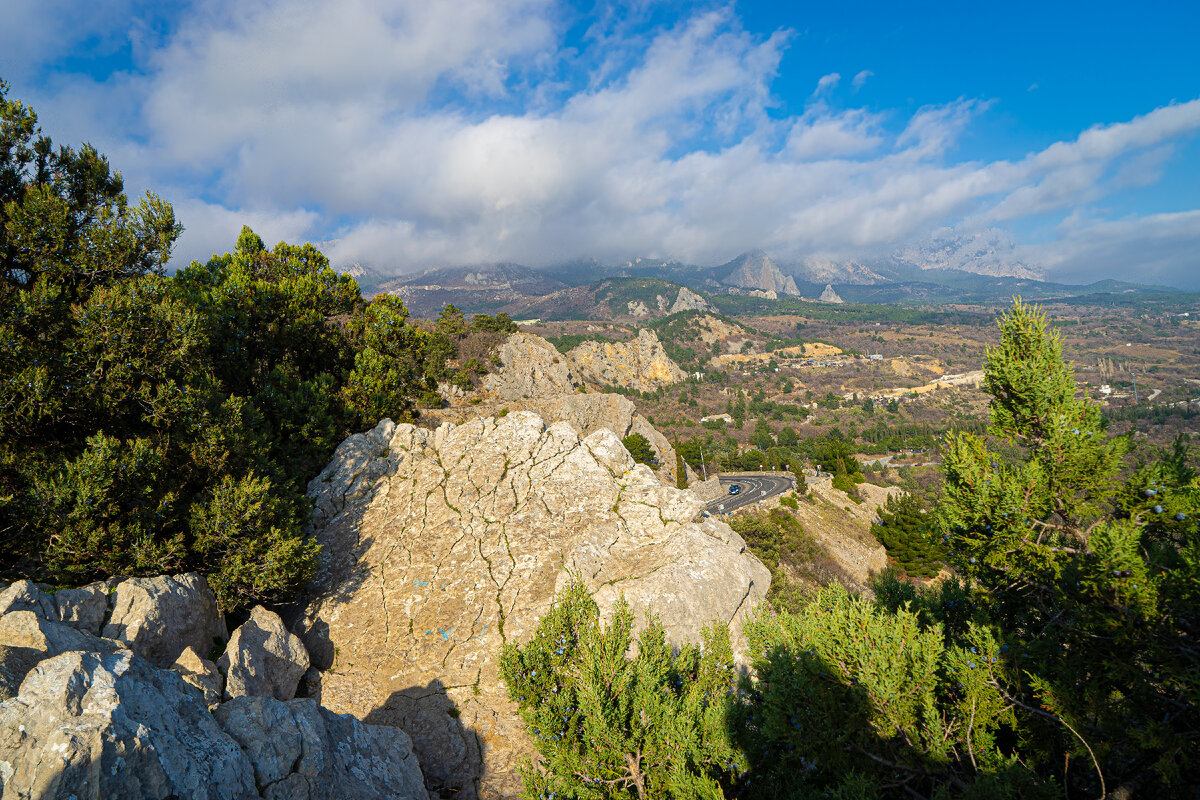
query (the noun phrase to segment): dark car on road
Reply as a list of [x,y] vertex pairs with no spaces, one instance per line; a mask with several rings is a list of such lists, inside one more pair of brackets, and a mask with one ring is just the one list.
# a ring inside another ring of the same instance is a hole
[[736,495],[740,493],[741,487],[737,485],[730,485],[728,492],[731,495]]

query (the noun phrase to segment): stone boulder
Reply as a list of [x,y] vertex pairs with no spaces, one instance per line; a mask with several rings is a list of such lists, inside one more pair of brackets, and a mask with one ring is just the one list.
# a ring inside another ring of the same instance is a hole
[[58,619],[65,624],[93,635],[99,635],[104,622],[109,596],[106,585],[102,582],[97,582],[75,589],[66,589],[56,592],[54,599]]
[[239,697],[220,706],[213,714],[219,726],[239,744],[252,763],[256,783],[265,788],[261,795],[268,800],[427,800],[423,777],[408,735],[393,727],[364,724],[350,715],[336,715],[309,698],[284,702],[268,697]]
[[30,648],[43,654],[43,659],[71,651],[99,651],[112,652],[122,648],[121,643],[89,635],[72,627],[47,618],[34,611],[12,611],[0,617],[0,642],[15,647]]
[[420,770],[408,736],[396,728],[366,725],[352,717],[335,715],[309,699],[284,703],[271,698],[238,698],[210,713],[196,692],[174,671],[157,669],[128,650],[105,653],[69,652],[41,662],[24,680],[16,697],[0,702],[0,789],[4,798],[89,798],[221,800],[384,800],[428,800]]
[[222,698],[222,676],[215,664],[199,655],[190,645],[183,652],[172,666],[171,669],[182,677],[185,682],[199,690],[204,703],[211,708],[220,703]]
[[22,682],[26,676],[39,662],[45,658],[45,653],[36,649],[28,647],[0,644],[0,701],[16,696]]
[[28,580],[18,580],[0,592],[0,617],[12,611],[32,611],[44,619],[57,621],[58,617],[53,597],[45,593],[35,584]]
[[210,653],[216,640],[226,641],[228,634],[214,596],[203,577],[194,573],[180,575],[129,579],[118,584],[112,599],[112,616],[103,629],[103,636],[122,642],[139,655],[161,668],[169,668],[186,647],[192,646],[198,653]]
[[269,697],[285,701],[294,698],[299,680],[310,666],[309,656],[301,639],[289,632],[278,615],[260,606],[255,606],[248,621],[235,630],[217,664],[226,676],[224,696],[226,700],[242,696]]
[[412,735],[429,787],[456,792],[459,798],[513,796],[520,786],[515,767],[532,750],[497,674],[502,644],[527,639],[557,593],[581,579],[607,616],[623,594],[639,620],[653,607],[672,642],[698,641],[702,627],[715,621],[730,623],[735,642],[742,647],[741,625],[769,589],[769,573],[725,523],[701,516],[703,505],[692,493],[662,486],[648,468],[634,463],[614,433],[604,427],[583,438],[566,422],[548,426],[534,413],[516,411],[501,419],[477,419],[431,431],[386,421],[366,434],[350,437],[308,489],[314,504],[312,530],[323,546],[319,573],[299,627],[321,674],[321,699],[333,712],[350,712],[369,722],[396,725]]
[[628,342],[608,342],[592,341],[584,342],[571,350],[568,355],[583,378],[601,386],[608,385],[630,388],[642,391],[650,391],[682,381],[687,375],[668,357],[655,332],[643,328],[636,338]]
[[485,377],[484,387],[503,400],[516,400],[541,397],[555,394],[572,393],[584,383],[570,358],[562,354],[547,341],[537,336],[518,332],[510,335],[498,348],[496,355],[501,364],[499,370]]
[[128,651],[108,653],[69,652],[41,662],[24,681],[17,697],[0,703],[0,772],[5,797],[157,798],[184,797],[199,800],[235,800],[260,797],[254,782],[252,765],[235,741],[222,731],[198,697],[173,672],[158,670]]

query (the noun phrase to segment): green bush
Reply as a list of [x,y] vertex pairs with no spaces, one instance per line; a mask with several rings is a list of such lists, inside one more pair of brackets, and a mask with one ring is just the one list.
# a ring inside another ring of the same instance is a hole
[[649,440],[643,435],[639,433],[632,433],[622,439],[622,443],[636,462],[647,465],[653,468],[657,468],[658,464],[657,456]]
[[887,550],[889,555],[904,568],[905,572],[915,577],[931,577],[939,572],[946,557],[946,549],[940,540],[934,519],[923,510],[917,498],[908,494],[891,496],[879,513],[880,520],[872,525],[871,533]]
[[762,618],[746,626],[754,668],[742,687],[744,697],[734,729],[738,743],[750,757],[750,769],[736,796],[768,800],[797,797],[885,797],[898,780],[917,797],[1021,797],[1052,796],[1034,773],[1022,766],[1005,745],[1016,721],[1012,708],[996,685],[1010,679],[1001,644],[983,627],[969,626],[961,644],[948,644],[939,626],[924,623],[915,611],[883,609],[836,586],[824,588],[799,612]]
[[629,656],[634,616],[623,599],[616,607],[609,627],[600,625],[598,608],[582,586],[574,585],[559,596],[526,645],[505,644],[499,672],[539,755],[539,763],[527,762],[520,768],[526,798],[605,798],[628,797],[682,800],[724,798],[723,789],[744,764],[728,735],[736,680],[728,632],[723,626],[704,630],[703,646],[686,645],[676,650],[667,643],[663,629],[652,617],[638,638],[636,656]]

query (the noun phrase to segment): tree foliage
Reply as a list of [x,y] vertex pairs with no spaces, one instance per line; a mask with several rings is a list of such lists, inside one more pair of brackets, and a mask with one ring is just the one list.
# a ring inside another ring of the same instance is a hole
[[644,435],[635,432],[630,434],[622,439],[622,443],[636,462],[647,465],[653,468],[657,468],[658,464],[657,456],[649,440]]
[[910,576],[931,578],[939,572],[946,556],[945,549],[933,519],[926,512],[915,497],[909,494],[889,496],[885,507],[879,510],[879,521],[872,525],[871,532],[887,550],[890,557]]
[[686,645],[677,650],[667,643],[663,627],[651,617],[637,640],[637,655],[631,657],[633,614],[622,599],[607,627],[600,625],[598,606],[578,583],[559,596],[526,645],[505,645],[499,671],[541,758],[538,764],[527,762],[521,769],[526,797],[595,799],[621,797],[720,800],[723,786],[743,765],[728,735],[735,675],[728,633],[723,627],[704,630],[703,646]]
[[1196,587],[1200,585],[1199,486],[1180,449],[1118,480],[1125,441],[1106,436],[1096,406],[1076,396],[1073,371],[1062,359],[1060,341],[1039,309],[1019,302],[1000,321],[1001,343],[987,352],[984,388],[992,395],[990,435],[1014,445],[1024,456],[1007,465],[987,439],[969,434],[951,435],[943,447],[947,483],[937,518],[957,570],[976,584],[980,601],[1005,636],[1023,670],[1010,688],[1010,702],[1030,711],[1030,734],[1040,745],[1030,753],[1041,768],[1084,790],[1158,786],[1164,791],[1200,784],[1195,731],[1200,730],[1197,658],[1191,642],[1200,629]]
[[0,569],[64,585],[113,576],[196,570],[205,574],[226,610],[283,596],[303,584],[314,567],[318,547],[302,533],[308,509],[304,488],[345,436],[386,416],[402,421],[415,418],[414,399],[430,391],[454,352],[441,337],[410,327],[403,304],[390,296],[365,304],[353,279],[335,272],[315,246],[280,243],[271,249],[245,227],[233,251],[166,276],[164,267],[180,229],[169,206],[150,194],[132,208],[123,193],[121,178],[92,147],[54,149],[30,109],[6,96],[7,86],[0,82]]

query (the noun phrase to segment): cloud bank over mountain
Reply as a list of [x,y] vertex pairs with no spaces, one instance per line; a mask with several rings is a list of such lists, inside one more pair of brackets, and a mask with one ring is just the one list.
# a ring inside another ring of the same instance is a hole
[[[990,98],[962,97],[909,110],[854,105],[880,69],[815,75],[803,111],[781,114],[774,90],[793,31],[750,32],[730,7],[714,7],[662,22],[633,25],[629,16],[595,19],[582,35],[570,10],[547,0],[464,0],[454,3],[199,0],[177,15],[127,0],[106,15],[89,11],[73,41],[107,42],[130,61],[126,69],[85,73],[57,68],[73,44],[38,35],[20,45],[21,70],[0,60],[0,73],[14,80],[13,94],[32,103],[57,141],[92,140],[124,171],[130,191],[150,187],[174,203],[187,229],[176,253],[180,262],[228,249],[245,221],[266,237],[323,241],[335,263],[362,262],[403,269],[491,260],[541,264],[587,255],[611,262],[641,254],[715,265],[756,246],[778,259],[848,258],[893,251],[949,227],[964,235],[997,227],[1041,229],[1036,241],[1018,242],[1022,260],[1043,266],[1053,280],[1122,277],[1200,287],[1197,210],[1115,217],[1102,206],[1114,194],[1154,183],[1200,126],[1200,100],[1174,102],[1126,119],[1105,120],[1018,158],[964,157],[961,142],[994,106]],[[14,4],[36,34],[43,13],[26,0]],[[17,41],[0,33],[0,52]]]

